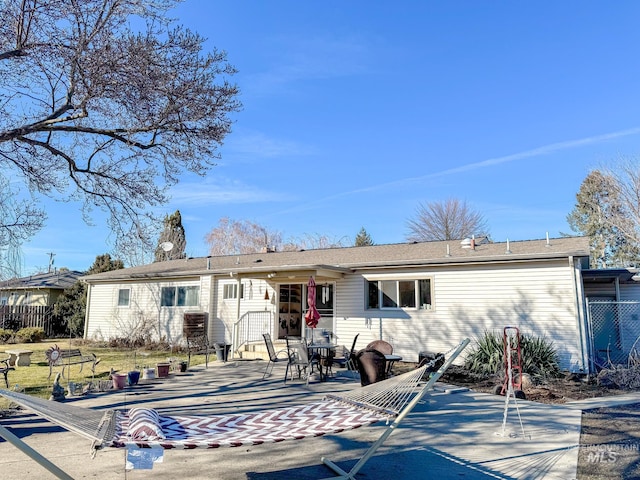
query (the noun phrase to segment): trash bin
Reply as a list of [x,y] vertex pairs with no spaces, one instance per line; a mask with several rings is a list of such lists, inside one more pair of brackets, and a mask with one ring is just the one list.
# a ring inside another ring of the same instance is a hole
[[217,360],[220,361],[226,362],[228,359],[231,348],[230,344],[219,343],[215,343],[214,346],[216,353]]

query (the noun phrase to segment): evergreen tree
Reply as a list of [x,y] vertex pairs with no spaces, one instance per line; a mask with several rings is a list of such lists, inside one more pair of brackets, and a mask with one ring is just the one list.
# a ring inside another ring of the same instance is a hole
[[636,263],[638,256],[638,252],[634,242],[624,232],[633,230],[632,221],[625,208],[621,193],[619,179],[608,172],[599,170],[591,171],[581,185],[576,197],[576,205],[567,218],[568,223],[573,231],[589,237],[591,241],[591,268],[600,268],[623,267]]
[[356,234],[354,246],[370,246],[375,244],[373,240],[369,234],[365,229],[363,226],[357,235]]
[[[54,305],[54,315],[60,319],[61,323],[53,329],[55,333],[68,335],[69,334],[80,337],[84,336],[84,330],[87,294],[87,286],[83,281],[78,281],[69,288],[65,289],[63,293],[59,296]],[[113,260],[109,254],[106,254],[97,256],[93,264],[86,273],[89,274],[95,274],[124,268],[124,263],[120,260]]]
[[[158,246],[155,252],[155,262],[185,258],[186,240],[184,228],[182,224],[180,211],[176,209],[176,212],[169,216],[165,216],[164,221],[164,229],[161,233],[158,242]],[[173,247],[169,250],[165,250],[161,247],[170,243]]]

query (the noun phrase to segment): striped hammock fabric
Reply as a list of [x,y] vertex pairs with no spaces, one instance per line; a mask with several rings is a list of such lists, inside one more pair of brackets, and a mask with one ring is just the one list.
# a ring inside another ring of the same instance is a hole
[[159,416],[159,429],[154,424],[155,429],[161,431],[163,437],[155,440],[138,439],[131,433],[129,412],[119,412],[116,424],[115,437],[107,446],[118,447],[133,445],[140,447],[160,446],[166,449],[179,449],[236,447],[278,442],[337,433],[390,419],[388,414],[360,408],[352,405],[330,400],[308,404],[280,409],[268,410],[247,414],[222,415],[212,416]]
[[[450,359],[444,367],[434,374],[428,383],[420,388],[419,384],[430,365],[424,366],[386,380],[336,395],[328,395],[321,401],[278,409],[260,411],[253,413],[204,416],[163,415],[158,411],[146,408],[134,408],[130,410],[112,410],[100,411],[62,403],[53,402],[8,390],[0,390],[0,395],[65,428],[92,440],[94,448],[136,446],[141,447],[160,446],[167,449],[217,448],[271,443],[338,433],[383,421],[395,421],[403,416],[403,409],[426,391],[453,359]],[[460,351],[467,343],[458,347]]]
[[[153,409],[112,410],[100,411],[62,403],[53,402],[12,391],[0,390],[0,395],[69,430],[84,436],[93,441],[94,448],[136,445],[142,447],[159,445],[167,449],[214,448],[270,443],[336,433],[395,418],[415,393],[426,367],[422,367],[384,381],[337,395],[327,395],[323,400],[307,404],[246,414],[199,416],[164,415]],[[139,410],[142,423],[131,421],[130,412]]]

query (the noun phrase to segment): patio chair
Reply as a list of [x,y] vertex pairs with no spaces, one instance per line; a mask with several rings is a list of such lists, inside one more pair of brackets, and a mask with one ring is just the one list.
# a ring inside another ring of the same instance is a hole
[[194,334],[186,337],[188,353],[188,365],[190,365],[191,356],[197,354],[205,354],[205,367],[208,368],[209,357],[212,351],[207,334]]
[[[288,360],[287,350],[283,349],[278,351],[275,350],[272,340],[271,335],[267,333],[264,333],[263,336],[269,357],[269,360],[263,374],[263,380],[272,373],[273,367],[275,363]],[[286,355],[284,357],[278,356],[282,354]]]
[[358,333],[354,338],[351,348],[349,352],[349,356],[347,362],[347,369],[354,372],[358,372],[357,362],[356,357],[357,352],[356,348],[356,345],[359,335]]
[[393,355],[393,346],[389,343],[383,340],[375,340],[367,345],[366,349],[373,349],[378,351],[385,355]]
[[356,345],[359,334],[357,334],[354,338],[350,351],[345,348],[342,356],[335,357],[332,361],[337,364],[342,368],[346,367],[348,371],[352,372],[354,379],[357,374],[358,370],[356,358]]
[[306,343],[301,338],[288,336],[286,337],[288,357],[287,367],[285,373],[284,383],[285,385],[290,372],[292,381],[294,370],[297,370],[298,378],[303,378],[303,373],[308,384],[309,382],[309,377],[313,369],[313,367],[318,365],[318,360],[315,356],[310,358]]
[[358,368],[360,375],[361,384],[363,387],[386,379],[386,360],[385,355],[377,350],[366,348],[358,352],[356,356]]

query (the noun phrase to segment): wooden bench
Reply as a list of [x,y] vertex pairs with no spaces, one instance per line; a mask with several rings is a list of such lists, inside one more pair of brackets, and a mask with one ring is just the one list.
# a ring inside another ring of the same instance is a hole
[[208,367],[209,356],[211,352],[211,346],[209,342],[208,336],[204,334],[197,335],[187,336],[188,362],[189,367],[190,365],[191,354],[205,354],[205,367]]
[[53,358],[51,350],[49,353],[49,364],[50,368],[49,379],[51,376],[54,368],[52,367],[62,365],[62,375],[64,378],[64,369],[67,368],[67,378],[69,377],[71,365],[80,365],[80,373],[85,363],[91,364],[92,375],[95,376],[95,367],[101,361],[93,353],[88,355],[84,354],[78,349],[55,349],[59,354]]
[[9,388],[8,375],[9,370],[14,370],[14,367],[10,365],[9,360],[10,362],[10,356],[9,358],[2,360],[0,360],[0,371],[4,376],[5,381],[7,389]]

